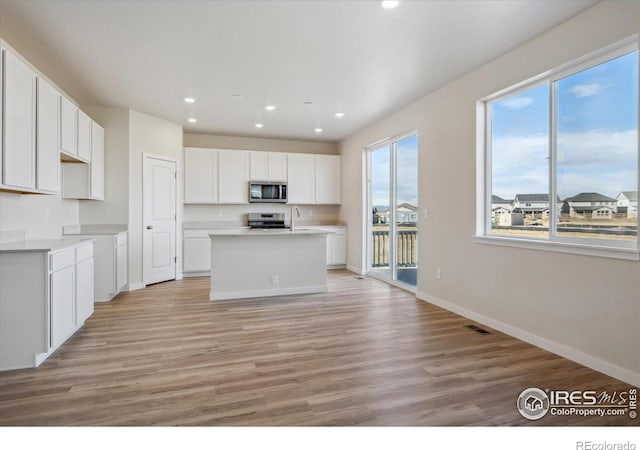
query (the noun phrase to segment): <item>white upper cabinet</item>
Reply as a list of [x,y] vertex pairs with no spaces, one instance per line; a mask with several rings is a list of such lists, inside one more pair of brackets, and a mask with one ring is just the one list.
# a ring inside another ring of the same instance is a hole
[[248,203],[248,185],[250,173],[250,152],[239,150],[224,150],[197,148],[185,148],[184,160],[185,172],[184,180],[185,186],[185,203],[204,204],[214,204],[218,203],[235,204]]
[[268,154],[268,169],[269,181],[279,181],[283,182],[287,181],[287,153],[270,152]]
[[302,154],[288,153],[287,179],[288,187],[288,204],[313,204],[316,202],[315,198],[316,190],[315,154]]
[[38,190],[53,193],[58,193],[60,189],[59,176],[60,161],[59,154],[59,105],[60,95],[58,91],[41,78],[37,79],[37,158],[36,169],[37,181],[36,186]]
[[[60,91],[25,60],[0,40],[0,73],[2,77],[0,88],[0,154],[0,190],[30,193],[55,194],[61,191],[64,198],[104,199],[104,130],[67,98]],[[80,163],[63,165],[63,179],[60,178],[60,160]],[[85,164],[93,159],[96,154],[96,164]]]
[[104,173],[105,169],[104,158],[104,144],[105,140],[104,133],[104,129],[94,121],[91,121],[91,151],[90,174],[90,195],[91,199],[104,200],[104,195],[105,191],[104,186]]
[[315,188],[315,200],[316,204],[341,204],[341,160],[340,156],[332,155],[315,155],[315,177],[316,181]]
[[78,107],[69,101],[66,97],[62,96],[60,104],[60,149],[62,152],[75,157],[78,157]]
[[92,154],[92,142],[91,137],[92,125],[92,121],[90,117],[82,111],[78,111],[78,137],[77,141],[78,157],[86,161],[90,161]]
[[249,152],[241,150],[218,150],[218,183],[219,203],[234,204],[239,204],[248,203],[249,187]]
[[4,75],[3,80],[3,129],[2,184],[14,189],[36,189],[36,74],[16,56],[7,50],[4,51],[3,71]]
[[288,204],[316,204],[337,205],[341,203],[341,158],[337,155],[326,155],[215,149],[198,148],[185,148],[184,163],[185,203],[198,204],[248,204],[248,189],[249,181],[267,181],[288,182]]
[[283,182],[287,180],[287,153],[273,152],[251,151],[250,154],[250,179],[253,181],[278,181]]
[[250,151],[250,181],[269,181],[268,153],[269,152],[255,151]]
[[214,203],[218,203],[218,150],[198,148],[185,148],[184,153],[184,168],[185,174],[184,179],[185,199],[185,203],[198,203],[203,204]]
[[99,200],[104,200],[104,173],[105,169],[104,146],[105,139],[104,130],[99,124],[91,120],[90,142],[91,152],[90,163],[63,162],[62,167],[62,197],[70,199]]

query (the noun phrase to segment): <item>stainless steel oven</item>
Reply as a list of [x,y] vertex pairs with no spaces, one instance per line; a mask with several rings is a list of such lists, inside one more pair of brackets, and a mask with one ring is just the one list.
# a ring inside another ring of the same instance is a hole
[[287,203],[287,183],[283,182],[249,181],[249,202],[254,203]]

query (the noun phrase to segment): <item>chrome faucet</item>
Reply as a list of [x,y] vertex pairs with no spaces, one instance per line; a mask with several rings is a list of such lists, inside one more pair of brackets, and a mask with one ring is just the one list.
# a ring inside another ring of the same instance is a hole
[[294,211],[295,209],[298,219],[300,216],[300,212],[298,206],[292,206],[291,210],[290,225],[290,229],[293,233],[294,229]]

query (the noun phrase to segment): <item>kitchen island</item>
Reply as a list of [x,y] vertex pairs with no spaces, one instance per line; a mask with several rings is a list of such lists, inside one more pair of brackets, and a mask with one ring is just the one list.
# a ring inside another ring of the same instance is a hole
[[322,230],[296,229],[294,232],[289,229],[221,229],[209,233],[211,244],[211,278],[210,300],[219,300],[327,292],[326,263],[327,236],[330,232]]

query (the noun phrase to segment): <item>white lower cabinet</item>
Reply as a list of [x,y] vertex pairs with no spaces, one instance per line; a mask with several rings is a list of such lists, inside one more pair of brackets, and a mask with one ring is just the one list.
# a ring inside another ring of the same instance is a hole
[[94,313],[94,257],[76,263],[76,305],[75,318],[77,327],[81,325]]
[[[192,229],[183,231],[183,277],[209,276],[211,268],[211,242],[208,229]],[[331,232],[327,237],[327,269],[346,267],[346,226],[304,226],[300,228],[324,230]]]
[[51,348],[56,348],[64,342],[75,330],[75,309],[76,273],[74,264],[52,273],[50,277],[51,283]]
[[208,230],[185,230],[183,242],[183,277],[204,276],[208,276],[210,271],[210,264],[211,256],[210,252],[211,244],[208,234]]
[[115,289],[115,295],[123,290],[128,283],[128,245],[126,239],[126,233],[125,235],[124,243],[120,244],[116,243],[116,273],[115,282],[116,280]]
[[334,268],[341,268],[346,266],[346,226],[304,226],[304,228],[328,231],[332,234],[327,235],[327,267],[331,269]]
[[346,235],[339,235],[329,235],[329,239],[328,248],[330,250],[327,261],[327,265],[329,266],[346,265]]
[[[128,256],[127,231],[118,233],[98,234],[83,234],[81,238],[89,238],[94,240],[95,254],[94,260],[95,268],[95,281],[91,288],[93,293],[91,309],[93,306],[93,302],[106,302],[111,300],[122,291],[128,282]],[[68,240],[77,240],[80,236],[71,234],[64,237]]]
[[0,245],[0,371],[38,366],[76,331],[80,328],[93,312],[93,289],[94,275],[93,240],[77,242],[55,241],[51,246],[38,241],[25,241],[16,246]]

